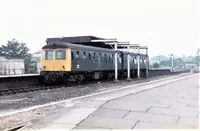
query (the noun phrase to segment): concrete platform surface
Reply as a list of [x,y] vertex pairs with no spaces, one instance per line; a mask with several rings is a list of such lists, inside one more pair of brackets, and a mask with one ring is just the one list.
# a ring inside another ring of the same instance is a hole
[[21,74],[19,75],[0,75],[0,78],[4,78],[17,77],[22,77],[35,76],[40,76],[40,74]]
[[[79,130],[91,130],[98,129],[111,131],[117,129],[183,129],[195,129],[199,128],[199,78],[198,74],[195,74],[191,76],[184,76],[182,79],[174,78],[173,81],[167,80],[163,82],[154,83],[150,85],[143,85],[145,86],[131,88],[90,97],[86,98],[66,104],[66,108],[64,108],[58,112],[42,120],[38,120],[29,124],[24,127],[20,129],[20,131],[37,130],[68,130],[72,131]],[[147,90],[138,92],[142,88]]]

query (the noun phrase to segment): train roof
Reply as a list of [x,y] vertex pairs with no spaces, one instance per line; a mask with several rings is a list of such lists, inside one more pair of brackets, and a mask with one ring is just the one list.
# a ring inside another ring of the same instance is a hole
[[79,45],[84,45],[98,47],[111,49],[113,48],[109,45],[107,45],[103,42],[92,42],[92,40],[105,40],[105,38],[102,38],[94,36],[76,36],[72,37],[62,37],[58,38],[60,37],[54,38],[47,38],[46,43],[47,41],[47,45],[55,42],[62,42],[71,43]]
[[[54,42],[50,44],[48,44],[42,47],[42,49],[51,49],[66,48],[75,49],[88,51],[92,50],[93,51],[110,52],[113,53],[115,52],[114,49],[108,49],[104,48],[96,47],[85,45],[80,45],[71,43],[61,42]],[[127,52],[121,51],[118,52],[122,52],[126,54],[127,54]],[[140,55],[145,56],[144,54],[140,54]],[[131,54],[135,54],[137,53],[132,53],[131,51]]]
[[104,40],[104,38],[102,38],[94,36],[76,36],[72,37],[62,37],[58,38],[60,37],[51,38],[47,38],[47,44],[49,44],[53,42],[63,42],[78,43],[84,43],[91,42],[93,40]]
[[50,44],[48,44],[42,47],[42,49],[52,49],[65,48],[76,49],[81,50],[85,50],[90,51],[88,50],[99,51],[114,52],[114,49],[108,49],[104,48],[96,47],[85,45],[80,45],[71,43],[61,42],[54,42]]

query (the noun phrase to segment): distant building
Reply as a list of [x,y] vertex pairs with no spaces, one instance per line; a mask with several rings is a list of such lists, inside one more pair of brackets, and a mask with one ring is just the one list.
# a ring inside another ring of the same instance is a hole
[[1,56],[0,57],[0,75],[18,75],[23,74],[25,73],[25,69],[24,60],[22,59],[7,59]]

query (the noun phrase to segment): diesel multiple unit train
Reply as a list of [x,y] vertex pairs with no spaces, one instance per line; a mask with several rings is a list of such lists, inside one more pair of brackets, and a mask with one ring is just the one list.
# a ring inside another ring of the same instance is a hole
[[[42,68],[41,75],[44,76],[44,83],[50,83],[58,81],[62,81],[65,84],[74,83],[72,82],[80,83],[84,80],[107,79],[114,79],[115,73],[115,61],[114,56],[115,52],[114,49],[110,49],[79,44],[75,44],[67,42],[58,42],[54,41],[42,47],[41,56],[41,66]],[[137,55],[140,55],[140,67],[141,77],[145,76],[146,68],[146,55],[142,54],[130,53],[130,76],[132,77],[137,76]],[[127,52],[117,51],[118,57],[117,56],[118,66],[118,78],[127,77]]]

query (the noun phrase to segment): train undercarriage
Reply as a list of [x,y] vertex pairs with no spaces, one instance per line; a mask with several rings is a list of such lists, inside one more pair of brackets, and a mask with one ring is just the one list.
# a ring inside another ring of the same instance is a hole
[[[61,83],[65,85],[69,85],[73,83],[75,83],[82,84],[80,83],[84,81],[99,80],[114,80],[115,76],[115,72],[113,71],[84,71],[74,72],[54,71],[55,72],[49,71],[41,71],[41,76],[43,76],[44,82],[44,84]],[[119,79],[126,78],[127,76],[127,70],[118,70],[118,77]],[[132,78],[137,77],[137,70],[131,70],[130,73],[130,77]],[[140,70],[140,76],[142,77],[146,77],[146,70],[144,69],[145,70]]]

